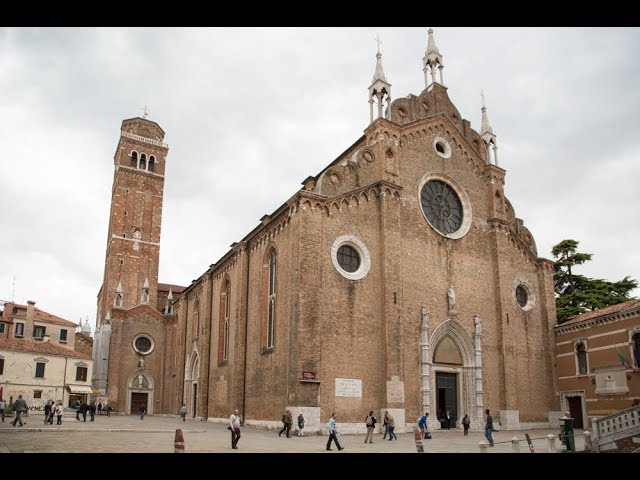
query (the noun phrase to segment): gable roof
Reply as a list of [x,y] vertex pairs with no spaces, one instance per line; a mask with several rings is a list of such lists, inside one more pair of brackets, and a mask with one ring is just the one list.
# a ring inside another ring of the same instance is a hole
[[[34,306],[34,322],[50,323],[75,328],[79,325],[78,324],[46,312]],[[10,317],[14,318],[18,315],[22,320],[22,317],[26,317],[27,310],[27,306],[18,304],[11,304],[10,302],[6,304],[4,309],[14,307],[18,309],[18,313],[10,315]]]
[[91,356],[72,350],[50,342],[34,341],[29,339],[7,338],[0,337],[0,350],[9,350],[14,351],[36,353],[40,354],[84,359],[88,360],[92,360]]
[[637,309],[640,309],[640,299],[634,299],[614,305],[602,308],[596,310],[572,317],[557,326],[564,326],[570,324],[576,323],[598,317],[603,317],[609,315],[616,314]]

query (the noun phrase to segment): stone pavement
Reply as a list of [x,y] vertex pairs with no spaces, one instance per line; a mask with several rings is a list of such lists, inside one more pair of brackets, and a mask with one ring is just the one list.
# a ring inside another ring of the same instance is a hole
[[[96,416],[94,422],[90,422],[88,415],[86,423],[75,419],[75,413],[65,412],[62,426],[44,425],[43,415],[33,415],[26,417],[27,423],[22,427],[12,427],[10,418],[0,425],[0,453],[174,453],[174,442],[176,429],[181,429],[184,437],[185,453],[318,453],[330,455],[343,455],[347,453],[416,453],[413,433],[398,434],[398,440],[382,440],[382,434],[376,434],[372,444],[364,444],[364,435],[340,435],[340,441],[345,449],[339,453],[333,444],[333,452],[325,451],[328,436],[315,435],[295,436],[292,429],[292,438],[278,437],[278,430],[265,430],[247,426],[242,428],[238,451],[230,448],[230,433],[224,424],[188,419],[184,422],[177,416],[154,415],[146,416],[143,421],[136,415],[126,415]],[[477,443],[484,439],[484,432],[470,432],[466,438],[460,428],[447,431],[434,431],[432,439],[423,441],[425,453],[481,453]],[[530,453],[524,434],[530,433],[536,452],[548,452],[548,443],[546,436],[551,433],[557,435],[559,428],[523,431],[501,431],[494,434],[495,447],[487,449],[487,453],[512,453],[511,439],[515,436],[520,439],[520,453]],[[584,435],[576,435],[576,451],[584,450]],[[564,449],[556,438],[558,453]]]

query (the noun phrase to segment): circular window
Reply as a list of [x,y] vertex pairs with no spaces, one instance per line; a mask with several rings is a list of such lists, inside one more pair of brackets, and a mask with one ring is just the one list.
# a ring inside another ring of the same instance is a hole
[[151,338],[145,335],[139,335],[134,339],[133,344],[134,350],[139,353],[145,355],[151,353],[154,347],[154,343]]
[[351,273],[356,272],[360,265],[360,257],[355,249],[349,245],[346,244],[339,247],[337,254],[338,263],[342,269],[346,271]]
[[347,279],[356,280],[363,278],[367,275],[371,265],[370,256],[368,251],[364,243],[353,235],[344,235],[337,238],[332,245],[331,254],[332,263],[338,272]]
[[429,225],[446,238],[457,239],[465,235],[469,230],[472,218],[470,201],[462,189],[451,179],[442,175],[424,176],[418,191],[418,198],[423,214]]
[[521,306],[519,307],[524,307],[527,305],[528,299],[528,295],[527,291],[522,285],[518,285],[516,288],[516,297],[517,303]]
[[434,138],[434,147],[438,155],[446,159],[450,158],[451,154],[451,148],[448,142],[444,139],[440,137]]
[[430,180],[423,185],[421,192],[421,203],[423,211],[426,216],[428,221],[436,230],[445,235],[456,232],[461,226],[464,218],[464,213],[461,200],[453,188],[446,183],[440,180]]

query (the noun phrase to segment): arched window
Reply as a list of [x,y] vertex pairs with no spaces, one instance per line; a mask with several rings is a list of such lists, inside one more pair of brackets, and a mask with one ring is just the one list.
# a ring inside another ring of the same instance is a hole
[[634,359],[634,363],[635,361],[634,367],[640,369],[640,332],[636,332],[632,337],[632,344]]
[[274,348],[275,342],[276,303],[276,275],[277,259],[276,248],[272,248],[268,249],[263,258],[262,271],[262,289],[261,312],[261,347],[263,351]]
[[145,155],[144,153],[140,155],[140,161],[139,166],[138,168],[142,170],[146,170],[146,153]]
[[576,346],[576,351],[578,366],[578,375],[586,375],[588,370],[587,365],[587,356],[586,347],[584,343],[578,343]]
[[229,348],[230,324],[230,296],[231,290],[229,277],[227,277],[223,282],[220,295],[219,325],[218,362],[223,363],[228,360]]
[[138,164],[138,154],[136,151],[132,151],[131,154],[131,167],[136,168],[137,168]]
[[196,301],[194,307],[192,323],[192,339],[198,336],[199,328],[199,307],[200,309],[199,301]]
[[151,155],[149,158],[148,169],[148,171],[153,172],[154,172],[155,166],[155,156]]

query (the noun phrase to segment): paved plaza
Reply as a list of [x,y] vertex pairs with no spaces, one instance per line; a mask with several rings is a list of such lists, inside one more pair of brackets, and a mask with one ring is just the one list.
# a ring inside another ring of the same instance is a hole
[[[331,452],[325,450],[328,437],[314,434],[301,437],[294,436],[293,429],[291,438],[278,437],[278,430],[267,430],[246,426],[242,428],[237,450],[231,450],[230,433],[224,424],[188,419],[185,423],[177,416],[154,415],[146,416],[143,421],[136,415],[126,415],[96,416],[94,422],[77,421],[73,412],[65,412],[62,426],[44,425],[43,415],[33,414],[26,418],[27,423],[22,427],[12,427],[10,417],[0,424],[0,453],[174,453],[174,444],[176,429],[182,429],[185,453],[317,453],[329,455],[343,455],[347,453],[417,453],[413,433],[397,434],[398,440],[383,440],[381,434],[376,434],[372,444],[364,444],[364,435],[340,435],[340,441],[345,449],[339,453],[334,445]],[[470,432],[466,438],[460,428],[447,431],[434,431],[432,439],[423,441],[425,453],[481,453],[477,443],[485,439],[483,432]],[[546,436],[552,433],[557,435],[559,429],[539,429],[524,431],[501,431],[494,434],[495,447],[487,449],[487,453],[513,453],[511,438],[516,437],[522,440],[519,444],[521,453],[529,453],[529,448],[525,440],[525,432],[531,436],[536,453],[548,452],[548,441]],[[579,429],[576,438],[576,450],[584,451],[584,437]],[[564,448],[556,438],[557,451],[561,452]]]

